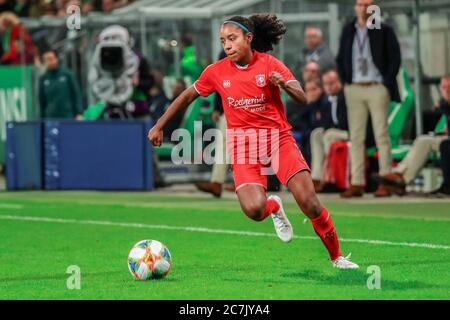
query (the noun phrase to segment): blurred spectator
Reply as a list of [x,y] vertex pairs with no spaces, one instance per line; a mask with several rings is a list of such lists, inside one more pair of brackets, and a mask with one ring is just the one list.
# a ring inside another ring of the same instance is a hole
[[55,14],[59,17],[63,17],[66,16],[66,6],[67,0],[55,0],[55,5],[57,12],[57,14]]
[[[227,137],[226,128],[227,126],[223,108],[221,96],[216,92],[215,95],[214,105],[215,109],[211,115],[213,120],[216,124],[217,129],[220,130],[223,138],[222,143],[222,148],[221,150],[217,148],[215,152],[217,152],[216,157],[219,160],[214,163],[212,170],[210,181],[206,182],[198,182],[194,185],[201,191],[213,194],[216,197],[220,197],[222,193],[223,184],[224,184],[228,167],[227,160],[228,156],[226,148],[226,135]],[[224,59],[226,55],[223,49],[219,55],[218,60]]]
[[149,106],[151,102],[151,96],[149,95],[149,91],[152,86],[154,82],[153,77],[150,71],[151,67],[147,59],[141,53],[134,50],[134,52],[139,60],[139,64],[138,71],[134,77],[132,81],[134,89],[130,100],[132,107],[131,113],[133,118],[146,120],[150,118]]
[[[149,91],[151,99],[150,108],[149,106],[150,117],[156,122],[164,113],[171,101],[167,97],[161,85],[157,84],[155,84]],[[164,137],[165,139],[168,137]],[[169,139],[170,141],[170,136]]]
[[314,61],[318,63],[322,72],[330,69],[334,69],[336,65],[334,56],[329,48],[323,41],[323,37],[321,29],[317,27],[310,26],[306,28],[304,35],[305,43],[306,47],[303,51],[303,64]]
[[302,74],[303,84],[315,78],[320,78],[321,72],[320,66],[317,62],[311,61],[304,65]]
[[[180,112],[168,122],[163,131],[163,136],[164,136],[170,140],[173,131],[174,131],[180,127],[182,123],[184,116],[185,112]],[[184,80],[182,79],[178,79],[172,91],[172,99],[169,104],[165,105],[167,109],[173,101],[186,89],[186,84]]]
[[55,5],[53,4],[55,3],[46,3],[42,4],[42,7],[36,6],[31,8],[31,16],[36,17],[41,16],[39,15],[46,16],[56,16],[57,14],[57,10]]
[[110,13],[114,10],[120,8],[129,4],[133,2],[132,0],[83,0],[82,3],[82,10],[84,13],[92,11],[97,11],[105,13]]
[[[150,90],[150,94],[152,101],[150,108],[150,115],[155,123],[165,112],[170,105],[186,88],[186,84],[182,79],[178,79],[172,91],[173,100],[169,100],[161,87],[160,81],[156,81],[154,86]],[[184,112],[181,112],[168,122],[163,131],[163,136],[164,142],[171,142],[171,136],[173,132],[180,127],[184,117]],[[155,187],[157,188],[167,186],[160,172],[159,157],[156,152],[153,152],[153,167],[155,178]]]
[[326,108],[327,98],[323,91],[320,80],[319,78],[312,78],[306,82],[304,87],[307,100],[307,106],[300,106],[290,101],[287,103],[286,110],[288,120],[293,128],[293,135],[301,149],[306,161],[310,164],[311,160],[310,135],[313,130],[320,127],[329,127],[331,122],[331,113],[324,108]]
[[202,74],[203,68],[197,61],[196,50],[193,44],[192,37],[190,34],[183,34],[181,41],[182,53],[182,57],[180,63],[181,69],[181,73],[183,78],[188,77],[190,82],[192,83]]
[[9,12],[13,12],[20,17],[27,17],[56,16],[63,17],[67,15],[67,7],[70,5],[75,5],[79,6],[83,14],[93,11],[98,11],[106,13],[109,13],[116,9],[123,7],[133,2],[133,0],[0,0],[0,13],[8,11]]
[[165,75],[161,69],[159,68],[152,68],[151,72],[152,76],[154,79],[154,85],[156,86],[163,87],[164,85],[164,79]]
[[83,14],[89,13],[90,12],[95,11],[95,1],[91,0],[85,0],[80,2],[82,2],[82,4],[81,9]]
[[[391,150],[388,128],[388,121],[389,105],[392,100],[400,102],[399,92],[396,79],[401,63],[400,47],[396,36],[392,28],[381,22],[381,28],[368,29],[367,25],[370,14],[366,9],[373,4],[374,0],[356,0],[355,9],[357,18],[345,26],[341,35],[339,52],[337,58],[337,65],[341,79],[346,84],[344,89],[347,105],[351,144],[351,184],[349,189],[340,196],[347,198],[355,196],[362,196],[365,186],[365,145],[366,131],[368,116],[371,116],[377,146],[379,154],[378,163],[381,176],[391,172],[392,161]],[[380,185],[373,195],[377,196],[389,196],[390,192]]]
[[101,3],[102,12],[105,13],[111,13],[115,8],[116,10],[115,4],[115,0],[102,0]]
[[448,196],[450,196],[450,140],[446,140],[441,143],[440,147],[441,159],[440,163],[442,171],[443,171],[443,182],[441,186],[438,190],[434,191],[433,194]]
[[49,49],[43,53],[43,60],[47,70],[41,77],[39,80],[39,99],[42,118],[62,118],[71,119],[76,117],[79,118],[83,110],[82,105],[82,96],[78,85],[72,72],[60,65],[57,53],[56,51]]
[[449,139],[450,111],[450,75],[446,75],[441,78],[440,89],[442,99],[439,106],[440,112],[446,116],[447,122],[447,128],[442,133],[435,135],[422,135],[416,138],[411,149],[406,156],[393,171],[393,172],[380,177],[382,185],[388,188],[392,186],[395,187],[393,191],[399,194],[404,194],[405,192],[406,185],[413,181],[417,175],[427,162],[431,152],[439,152],[439,149],[442,142]]
[[16,0],[15,3],[14,10],[15,14],[19,17],[29,17],[30,13],[30,6],[31,8],[30,1],[28,0]]
[[[186,84],[183,79],[177,79],[177,80],[172,90],[172,99],[168,99],[160,84],[154,85],[150,90],[150,94],[152,101],[150,108],[150,113],[153,120],[156,121],[162,116],[170,105],[186,88]],[[180,128],[182,122],[184,117],[184,113],[178,114],[169,122],[164,131],[164,141],[170,141],[171,135],[174,130]]]
[[10,0],[0,0],[0,13],[8,11],[14,11],[14,2]]
[[2,49],[1,64],[15,65],[24,64],[32,64],[34,61],[34,54],[33,44],[30,35],[25,31],[16,15],[10,12],[5,12],[0,15],[0,32],[2,39]]
[[329,70],[324,73],[322,77],[322,81],[327,100],[324,106],[324,111],[331,120],[324,123],[324,126],[314,129],[311,134],[311,161],[312,177],[316,192],[321,191],[323,186],[321,182],[322,176],[322,171],[325,158],[328,153],[330,146],[335,142],[348,140],[349,136],[348,134],[347,113],[345,98],[342,88],[342,84],[339,78],[337,71],[333,70]]

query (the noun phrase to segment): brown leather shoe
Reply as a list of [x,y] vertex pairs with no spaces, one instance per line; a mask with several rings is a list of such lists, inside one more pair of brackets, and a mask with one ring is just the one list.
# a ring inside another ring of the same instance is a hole
[[361,186],[351,185],[349,189],[339,195],[343,198],[360,197],[364,196],[363,195],[364,189],[364,186]]
[[314,185],[315,192],[318,193],[322,191],[323,190],[323,186],[320,180],[312,180]]
[[384,187],[385,188],[390,191],[390,192],[395,194],[399,196],[403,196],[406,195],[406,187],[400,187],[388,185],[383,185]]
[[392,193],[391,189],[381,184],[380,184],[375,192],[374,191],[374,196],[377,197],[389,197],[393,194]]
[[222,184],[213,182],[198,182],[194,184],[196,185],[195,186],[201,191],[213,194],[214,196],[219,198],[221,197],[222,189]]
[[396,187],[405,188],[406,186],[406,184],[402,174],[396,173],[391,173],[380,176],[379,175],[379,180],[382,184]]

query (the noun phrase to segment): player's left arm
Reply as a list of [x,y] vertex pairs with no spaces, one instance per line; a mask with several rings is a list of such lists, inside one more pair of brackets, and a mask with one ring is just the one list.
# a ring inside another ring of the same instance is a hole
[[292,99],[296,102],[301,105],[306,104],[306,96],[300,84],[297,80],[293,80],[293,79],[286,81],[282,74],[276,71],[272,71],[269,75],[269,79],[273,84],[278,86],[287,92]]

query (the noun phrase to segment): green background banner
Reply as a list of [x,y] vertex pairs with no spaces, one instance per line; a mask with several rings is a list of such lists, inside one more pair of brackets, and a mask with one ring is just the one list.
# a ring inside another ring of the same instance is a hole
[[31,66],[13,66],[9,67],[0,67],[0,163],[5,163],[6,122],[11,121],[23,121],[32,120],[34,116],[32,101],[33,93],[32,77],[33,67]]

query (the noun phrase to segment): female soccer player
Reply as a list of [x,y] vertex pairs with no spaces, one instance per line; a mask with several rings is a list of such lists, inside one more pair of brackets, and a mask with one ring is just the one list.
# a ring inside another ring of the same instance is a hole
[[[278,235],[281,240],[287,242],[293,238],[292,227],[283,209],[281,199],[277,196],[266,197],[267,177],[261,173],[266,163],[260,159],[256,161],[251,157],[262,148],[259,140],[256,145],[245,140],[244,145],[250,149],[239,153],[239,143],[234,143],[235,137],[249,129],[255,132],[268,131],[271,165],[280,181],[289,188],[300,208],[311,220],[314,229],[328,251],[333,266],[344,269],[357,269],[358,265],[350,261],[348,257],[343,257],[340,250],[337,234],[330,215],[316,196],[309,168],[295,142],[290,131],[291,127],[287,120],[280,95],[280,88],[288,93],[290,97],[300,104],[306,103],[305,95],[299,83],[284,64],[266,52],[271,51],[287,30],[283,23],[274,14],[257,14],[250,17],[235,16],[223,22],[220,31],[220,40],[227,57],[207,67],[196,82],[176,99],[148,133],[148,138],[154,146],[160,146],[163,140],[163,128],[174,115],[186,108],[200,95],[207,96],[217,91],[222,98],[224,111],[227,122],[227,130],[235,134],[227,134],[229,153],[236,156],[238,161],[232,161],[236,192],[242,209],[247,216],[256,221],[261,221],[271,215]],[[254,138],[261,140],[261,136],[248,134],[249,139]],[[278,132],[278,138],[275,142],[271,132]]]

